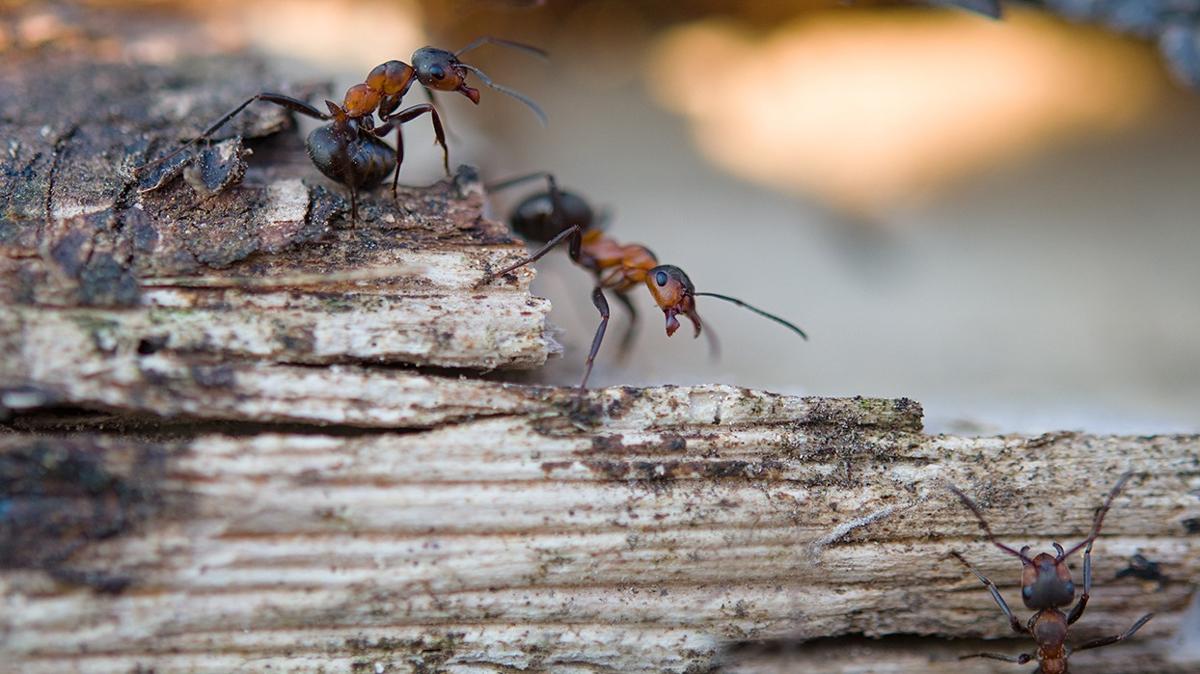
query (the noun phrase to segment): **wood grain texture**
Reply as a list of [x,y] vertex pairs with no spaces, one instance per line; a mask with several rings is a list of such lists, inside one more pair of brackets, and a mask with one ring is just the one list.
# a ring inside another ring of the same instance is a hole
[[[161,504],[114,538],[93,541],[50,571],[122,575],[130,585],[114,597],[55,580],[43,562],[3,573],[3,645],[24,671],[127,672],[135,664],[161,671],[372,671],[377,663],[387,671],[487,671],[585,666],[602,671],[703,671],[738,655],[737,644],[861,634],[1004,638],[1007,626],[982,586],[948,555],[959,549],[1016,600],[1014,561],[982,542],[975,522],[944,487],[953,483],[975,494],[1004,540],[1044,548],[1083,536],[1105,491],[1123,470],[1145,468],[1117,501],[1094,553],[1097,587],[1077,639],[1118,631],[1145,611],[1158,614],[1139,636],[1139,670],[1129,670],[1130,659],[1100,659],[1088,671],[1172,671],[1156,641],[1174,635],[1200,569],[1200,537],[1186,533],[1200,511],[1199,443],[1195,437],[1105,438],[1069,434],[1035,439],[926,437],[915,426],[919,409],[906,401],[798,399],[722,387],[602,390],[572,416],[569,392],[508,386],[530,405],[512,414],[442,424],[433,430],[346,437],[276,434],[148,443],[113,437],[45,440],[91,456],[165,456],[151,486],[127,472],[130,460],[105,471],[128,490]],[[1138,553],[1158,563],[1166,580],[1156,583],[1114,578]],[[30,436],[9,436],[2,445],[9,458],[29,451]],[[1077,487],[1061,493],[1045,474]]]
[[[1018,604],[1014,561],[983,541],[976,522],[946,488],[955,484],[975,497],[1004,541],[1043,548],[1083,536],[1104,493],[1126,469],[1139,473],[1117,500],[1095,549],[1096,590],[1074,640],[1117,632],[1146,611],[1158,614],[1131,643],[1079,657],[1078,670],[1103,673],[1197,671],[1178,643],[1200,570],[1200,439],[1194,436],[958,438],[923,434],[920,405],[908,400],[799,398],[720,385],[576,391],[485,380],[482,370],[537,367],[557,348],[545,330],[549,303],[528,294],[528,269],[482,288],[479,279],[522,253],[506,228],[481,216],[485,195],[468,167],[431,187],[362,195],[360,221],[349,223],[341,190],[317,177],[286,114],[256,106],[214,147],[234,167],[189,177],[181,164],[147,177],[133,172],[261,86],[294,90],[245,57],[196,58],[171,66],[118,58],[89,23],[34,49],[10,48],[0,64],[0,131],[9,142],[0,159],[0,428],[0,673],[199,674],[237,672],[1000,672],[1013,665],[954,659],[977,650],[1023,651],[981,584],[949,555],[961,551]],[[104,30],[151,32],[145,19],[113,22]],[[1157,574],[1127,575],[1138,556],[1157,565]]]

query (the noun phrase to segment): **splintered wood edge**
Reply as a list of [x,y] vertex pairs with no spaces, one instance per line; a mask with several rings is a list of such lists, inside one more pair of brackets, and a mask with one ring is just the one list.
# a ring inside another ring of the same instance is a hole
[[[546,413],[573,413],[585,423],[600,423],[625,414],[627,406],[659,424],[674,418],[683,424],[737,417],[748,423],[801,420],[826,415],[839,422],[911,429],[920,428],[921,407],[910,401],[857,400],[845,402],[801,399],[722,386],[648,389],[618,388],[589,393],[581,406],[573,389],[508,385],[474,379],[432,376],[400,370],[337,365],[321,368],[258,362],[251,357],[269,349],[303,348],[309,353],[328,353],[327,343],[347,331],[372,335],[364,349],[404,348],[405,331],[393,325],[378,333],[355,322],[361,316],[335,314],[311,332],[279,332],[275,321],[247,310],[247,323],[231,327],[225,315],[209,319],[186,311],[93,312],[12,307],[0,312],[0,348],[15,356],[0,362],[0,403],[12,410],[31,410],[52,405],[69,405],[174,417],[270,423],[303,423],[379,428],[429,427],[470,417]],[[500,332],[481,332],[478,342],[489,344],[495,358],[533,352],[542,344],[520,339],[521,331],[502,326],[542,321],[540,312],[503,312],[499,306],[487,322],[464,316],[462,331],[478,330],[479,324],[500,325]],[[242,358],[215,358],[202,352],[206,344],[223,340],[244,351]],[[412,313],[418,309],[397,306],[394,311]],[[470,349],[475,355],[486,350],[481,344]]]
[[[881,401],[762,400],[755,392],[709,387],[602,392],[604,425],[584,429],[561,413],[476,419],[421,432],[344,437],[302,435],[206,436],[166,446],[111,437],[50,440],[97,457],[112,454],[109,478],[149,504],[118,536],[90,544],[76,564],[129,575],[131,588],[113,597],[53,582],[35,567],[0,574],[0,634],[23,671],[127,672],[135,664],[171,671],[218,672],[246,666],[353,672],[355,667],[484,671],[496,667],[686,672],[711,666],[739,653],[738,644],[859,634],[1006,638],[1009,629],[981,584],[949,554],[957,550],[997,583],[1016,608],[1019,565],[983,540],[973,516],[945,488],[956,484],[977,499],[999,537],[1045,550],[1054,539],[1069,544],[1086,533],[1097,504],[1123,471],[1143,469],[1116,501],[1094,550],[1095,586],[1086,617],[1072,629],[1072,641],[1118,632],[1146,611],[1158,614],[1135,639],[1140,670],[1125,657],[1083,658],[1093,672],[1173,671],[1156,646],[1174,634],[1200,574],[1200,540],[1187,525],[1200,517],[1197,437],[1109,438],[1067,434],[1037,438],[948,438],[845,422],[851,405],[886,407]],[[1162,582],[1114,578],[1137,553],[1161,565]],[[0,457],[29,450],[29,436],[9,436],[0,443]],[[1008,639],[987,650],[1020,651],[1029,643]],[[808,423],[786,423],[786,415],[808,408]],[[154,475],[137,455],[162,457]],[[988,671],[988,663],[965,663],[962,671]]]
[[[81,367],[99,367],[114,354],[149,347],[202,363],[218,360],[266,363],[408,365],[481,371],[536,368],[561,349],[548,332],[549,301],[529,295],[533,269],[524,269],[489,283],[482,283],[488,272],[519,259],[526,251],[502,225],[481,217],[482,187],[474,170],[463,166],[453,179],[402,193],[409,206],[392,206],[372,224],[310,233],[316,240],[293,240],[306,227],[314,189],[293,178],[266,186],[268,200],[258,217],[265,223],[256,231],[261,251],[235,265],[181,276],[142,270],[135,279],[129,269],[83,290],[80,281],[50,263],[51,257],[17,251],[0,260],[0,273],[11,282],[0,310],[0,340],[16,346],[32,361],[54,362],[59,338],[81,345],[72,354]],[[84,255],[86,246],[72,227],[86,229],[88,221],[57,221],[49,229]],[[128,306],[81,306],[79,294],[133,297]],[[23,377],[37,385],[32,374],[12,364],[0,386]],[[179,234],[169,229],[149,237],[170,248],[157,237]]]
[[[438,254],[438,262],[472,271],[458,287],[430,282],[418,293],[361,287],[350,289],[315,288],[280,290],[215,289],[155,289],[147,295],[155,305],[137,309],[59,308],[8,305],[0,308],[0,338],[24,354],[28,368],[12,362],[2,369],[9,382],[23,378],[37,384],[37,372],[56,368],[64,356],[59,345],[68,344],[77,367],[105,368],[105,359],[138,354],[138,349],[181,353],[177,358],[201,363],[219,359],[244,366],[256,363],[389,363],[475,370],[536,368],[561,349],[546,331],[550,302],[530,295],[526,289],[476,289],[470,286],[482,275],[482,260],[496,260],[497,264],[514,256],[512,250]],[[218,308],[211,299],[196,307],[196,294],[217,294]],[[431,256],[418,254],[416,264],[427,262]]]

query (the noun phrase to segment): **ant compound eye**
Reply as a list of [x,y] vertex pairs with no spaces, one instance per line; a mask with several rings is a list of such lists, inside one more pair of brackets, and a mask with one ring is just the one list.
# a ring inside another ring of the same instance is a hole
[[658,286],[665,286],[668,281],[668,274],[663,271],[658,271],[655,276],[655,280]]
[[1067,581],[1064,586],[1064,592],[1071,594],[1073,594],[1075,590],[1075,587],[1072,581]]
[[1026,586],[1022,588],[1022,594],[1023,598],[1027,600],[1032,598],[1033,594],[1033,586]]
[[446,73],[443,67],[439,65],[434,65],[429,68],[429,73],[434,79],[438,80],[442,80],[446,77]]

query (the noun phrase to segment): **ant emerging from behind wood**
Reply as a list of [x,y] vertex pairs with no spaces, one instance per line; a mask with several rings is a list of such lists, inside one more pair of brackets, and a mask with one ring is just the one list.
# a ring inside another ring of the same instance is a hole
[[[268,102],[318,120],[330,123],[313,130],[306,141],[308,156],[323,174],[350,189],[352,218],[357,221],[357,192],[375,187],[393,173],[393,198],[397,195],[399,170],[405,156],[401,126],[425,114],[430,116],[437,144],[443,149],[443,167],[449,176],[449,161],[444,128],[437,110],[432,102],[399,109],[403,98],[416,81],[428,91],[434,90],[458,92],[476,104],[480,102],[480,91],[467,85],[467,76],[472,73],[487,86],[519,100],[529,107],[545,125],[546,115],[537,104],[522,94],[494,82],[480,69],[459,59],[461,55],[486,44],[506,46],[545,57],[545,52],[535,47],[490,36],[482,36],[455,53],[428,46],[415,51],[410,65],[398,60],[389,61],[372,69],[365,81],[348,88],[341,104],[326,100],[328,114],[294,97],[266,92],[255,95],[224,115],[197,136],[168,154],[141,167],[140,171],[169,160],[199,142],[208,138],[255,101]],[[395,150],[381,139],[394,129],[397,133]],[[377,125],[374,116],[377,112],[379,120]]]
[[[1072,653],[1114,644],[1129,638],[1153,617],[1153,613],[1145,614],[1123,633],[1093,640],[1071,649],[1065,645],[1069,626],[1081,618],[1089,600],[1092,580],[1091,557],[1092,546],[1100,531],[1105,516],[1115,498],[1133,475],[1126,472],[1117,482],[1096,514],[1091,531],[1087,538],[1066,551],[1057,543],[1052,544],[1057,554],[1041,553],[1032,559],[1028,557],[1029,545],[1016,550],[1002,543],[995,537],[977,505],[961,491],[951,485],[951,490],[976,517],[989,541],[1006,553],[1019,558],[1024,566],[1022,577],[1022,600],[1027,608],[1036,611],[1024,625],[1013,614],[994,583],[976,569],[958,552],[951,553],[980,579],[1009,621],[1014,632],[1031,635],[1039,646],[1035,654],[1025,653],[1014,656],[996,653],[985,653],[963,656],[963,659],[979,657],[1024,664],[1036,659],[1040,664],[1033,674],[1065,674],[1068,670],[1068,658]],[[1080,549],[1084,549],[1083,594],[1068,615],[1059,610],[1074,601],[1075,588],[1066,560]]]
[[[486,275],[480,286],[539,259],[556,246],[566,240],[571,261],[594,273],[596,285],[592,292],[592,300],[602,319],[594,336],[579,389],[580,394],[584,391],[608,324],[610,313],[604,290],[611,290],[631,314],[631,324],[622,340],[621,350],[626,351],[630,345],[638,313],[627,293],[644,284],[665,316],[667,337],[672,336],[680,326],[678,315],[684,315],[694,324],[694,337],[700,337],[703,324],[696,310],[695,297],[707,296],[730,302],[783,325],[806,340],[807,336],[803,330],[790,322],[733,297],[712,292],[697,292],[689,278],[679,267],[659,264],[655,255],[647,247],[637,244],[622,245],[604,234],[602,225],[605,218],[599,217],[582,197],[559,188],[553,174],[538,172],[490,184],[487,189],[495,191],[533,180],[545,178],[549,189],[527,197],[514,208],[510,220],[513,229],[526,238],[544,245],[526,258],[499,271]],[[706,334],[714,352],[719,348],[710,328]]]

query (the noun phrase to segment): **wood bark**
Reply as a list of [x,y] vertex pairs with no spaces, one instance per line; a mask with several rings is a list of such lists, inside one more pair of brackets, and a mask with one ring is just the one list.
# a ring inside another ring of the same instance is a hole
[[1200,439],[1194,436],[1104,437],[1065,433],[1036,438],[927,436],[919,405],[908,400],[798,398],[720,385],[591,391],[509,384],[480,376],[493,369],[538,367],[557,348],[547,331],[548,302],[529,295],[530,270],[481,287],[478,280],[524,250],[502,226],[483,217],[480,181],[468,167],[430,188],[405,188],[395,203],[386,188],[363,197],[361,220],[350,223],[342,190],[317,177],[287,116],[270,106],[254,107],[211,148],[147,174],[134,172],[272,78],[247,57],[197,59],[175,66],[117,63],[96,43],[79,35],[41,50],[10,50],[0,69],[0,196],[0,404],[6,416],[0,443],[0,672],[512,672],[1013,671],[1010,664],[955,659],[982,649],[1019,653],[1031,643],[1015,638],[982,585],[949,555],[958,550],[996,581],[1016,608],[1019,564],[985,542],[973,517],[946,489],[955,484],[975,497],[1004,541],[1044,549],[1082,537],[1106,491],[1126,469],[1138,472],[1109,515],[1095,550],[1096,588],[1073,641],[1118,632],[1146,611],[1157,615],[1131,643],[1076,656],[1077,670],[1093,672],[1195,672],[1200,657],[1186,652],[1184,615],[1200,572]]

